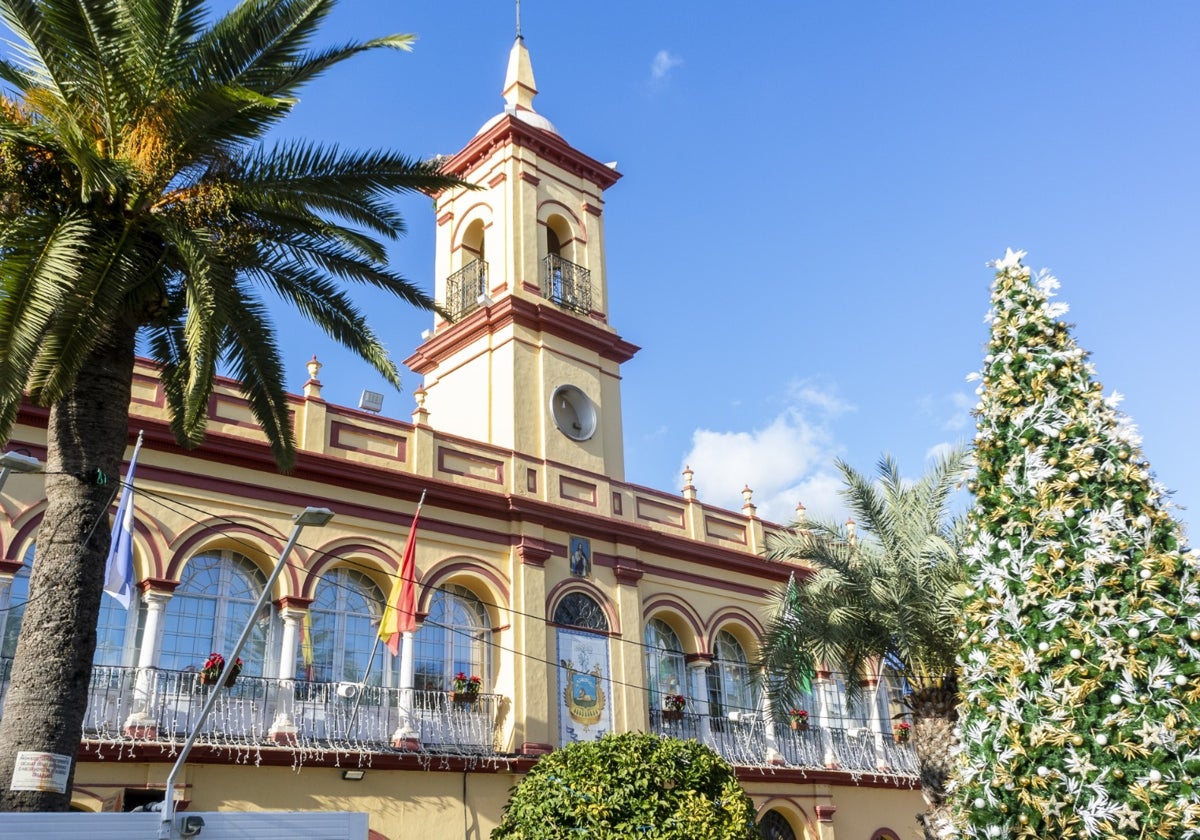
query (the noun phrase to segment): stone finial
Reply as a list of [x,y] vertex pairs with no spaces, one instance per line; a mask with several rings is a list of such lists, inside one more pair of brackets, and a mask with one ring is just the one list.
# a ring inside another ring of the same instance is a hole
[[321,383],[318,378],[320,370],[323,366],[319,361],[315,353],[306,364],[309,380],[304,384],[303,393],[306,398],[321,399]]
[[795,518],[798,526],[804,526],[806,523],[806,508],[801,502],[797,502],[795,510]]
[[856,541],[855,528],[856,524],[853,519],[848,517],[846,522],[846,526],[848,537],[848,542],[852,543]]
[[756,512],[756,506],[752,503],[753,490],[746,484],[741,491],[744,501],[742,509],[743,513],[749,517],[754,517]]
[[696,489],[693,483],[694,476],[694,472],[689,465],[685,465],[682,475],[684,480],[684,484],[682,491],[684,498],[691,500],[696,499]]
[[413,393],[416,403],[416,407],[413,412],[413,420],[415,425],[424,425],[427,421],[428,415],[428,411],[425,407],[427,393],[424,388],[417,388]]

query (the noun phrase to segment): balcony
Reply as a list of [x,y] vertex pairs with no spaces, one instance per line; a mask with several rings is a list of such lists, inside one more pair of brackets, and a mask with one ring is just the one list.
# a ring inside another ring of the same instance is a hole
[[[298,758],[324,753],[408,753],[488,759],[508,756],[499,748],[500,722],[507,711],[507,700],[500,695],[482,694],[468,703],[455,702],[448,692],[411,690],[407,700],[399,689],[348,683],[323,683],[240,676],[231,687],[223,689],[197,740],[197,745],[245,751],[271,747],[292,748]],[[663,736],[701,741],[735,766],[751,768],[843,771],[856,781],[863,776],[886,778],[900,784],[916,785],[917,767],[912,744],[895,744],[891,737],[845,719],[799,731],[766,720],[760,711],[735,712],[724,717],[650,710],[650,731]],[[101,666],[93,669],[83,735],[85,741],[114,745],[161,744],[167,749],[180,745],[198,725],[199,714],[213,687],[199,684],[199,673]],[[12,659],[0,659],[0,717],[8,687]],[[393,742],[404,717],[411,732],[401,749]]]
[[[346,752],[398,752],[392,741],[400,728],[404,706],[412,733],[403,750],[433,755],[498,756],[498,724],[505,700],[497,694],[480,694],[471,703],[455,703],[447,692],[412,690],[408,700],[399,689],[346,683],[322,683],[241,676],[221,693],[197,740],[198,745],[229,748],[290,747],[301,753],[331,750]],[[213,687],[199,684],[199,673],[103,666],[93,668],[83,735],[85,740],[112,743],[129,742],[182,743],[197,726],[200,713]],[[7,695],[12,659],[0,659],[0,705]]]
[[544,267],[541,288],[542,296],[563,308],[582,314],[588,314],[592,307],[592,294],[589,270],[570,262],[555,254],[548,254],[543,261]]
[[475,259],[447,278],[445,307],[452,320],[457,320],[479,307],[479,299],[487,290],[488,263],[482,260]]
[[836,721],[843,726],[814,726],[805,730],[794,730],[786,723],[780,724],[765,720],[761,712],[741,712],[722,717],[683,713],[671,713],[650,709],[651,731],[664,736],[696,740],[710,747],[734,766],[811,770],[834,770],[848,772],[854,780],[866,775],[900,778],[914,785],[918,774],[915,754],[911,743],[897,744],[890,735],[848,721]]

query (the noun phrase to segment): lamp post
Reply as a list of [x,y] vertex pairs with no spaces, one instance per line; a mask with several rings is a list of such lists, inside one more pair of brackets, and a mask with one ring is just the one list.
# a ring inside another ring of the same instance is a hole
[[175,808],[174,791],[176,780],[220,693],[237,662],[238,657],[253,630],[258,615],[264,606],[303,528],[307,526],[321,527],[327,524],[334,515],[328,508],[306,507],[303,511],[293,516],[295,523],[293,530],[264,586],[261,594],[238,640],[227,658],[223,669],[196,721],[189,736],[167,778],[159,835],[160,840],[168,840],[172,836]]
[[36,472],[42,468],[42,463],[36,458],[21,453],[9,451],[0,455],[0,489],[1,491],[11,473],[25,473]]

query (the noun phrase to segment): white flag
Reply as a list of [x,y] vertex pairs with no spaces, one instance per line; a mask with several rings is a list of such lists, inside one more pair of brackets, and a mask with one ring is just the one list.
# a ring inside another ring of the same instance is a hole
[[142,432],[139,436],[125,477],[123,489],[113,527],[110,548],[106,564],[104,592],[110,595],[128,609],[131,601],[133,588],[133,564],[132,541],[134,526],[134,493],[133,484],[137,459],[142,443]]

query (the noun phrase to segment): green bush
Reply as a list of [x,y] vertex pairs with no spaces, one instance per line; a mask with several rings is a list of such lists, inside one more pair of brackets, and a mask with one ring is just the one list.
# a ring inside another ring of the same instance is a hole
[[657,840],[758,840],[753,804],[735,778],[732,768],[711,750],[697,743],[638,733],[605,736],[596,742],[574,743],[544,757],[513,790],[501,823],[492,833],[491,840],[557,840],[561,838],[587,838],[591,840],[650,838]]

